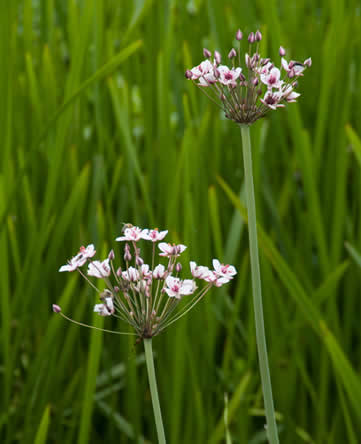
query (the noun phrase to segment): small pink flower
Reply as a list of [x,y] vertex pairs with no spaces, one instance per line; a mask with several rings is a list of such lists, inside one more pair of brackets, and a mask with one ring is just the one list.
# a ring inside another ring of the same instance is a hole
[[143,230],[141,235],[143,239],[152,241],[153,242],[157,242],[163,240],[166,235],[167,235],[168,231],[169,230],[160,231],[159,232],[157,228],[156,229],[150,230]]
[[115,310],[114,309],[113,299],[110,297],[106,297],[104,303],[100,304],[96,304],[94,307],[94,312],[96,312],[101,316],[109,316],[113,314]]
[[261,74],[261,81],[265,84],[266,84],[268,88],[280,88],[283,82],[280,79],[280,71],[278,68],[274,67],[267,73],[263,74]]
[[263,99],[259,100],[266,106],[274,110],[278,107],[283,107],[286,105],[278,103],[282,100],[282,93],[278,91],[279,92],[275,92],[267,91]]
[[221,65],[218,67],[219,75],[220,73],[219,80],[221,84],[226,85],[236,86],[236,81],[239,77],[241,73],[242,69],[242,68],[239,67],[230,69],[226,66],[225,65]]
[[168,243],[160,243],[158,246],[162,253],[158,254],[161,256],[170,257],[177,257],[187,248],[186,246],[181,244],[177,245],[174,244],[172,245]]
[[156,266],[153,271],[153,275],[154,279],[164,279],[167,273],[165,268],[164,265],[160,264]]
[[192,261],[191,260],[190,265],[191,273],[194,278],[203,279],[204,279],[208,276],[210,271],[208,267],[204,266],[197,266],[196,262]]
[[86,247],[82,246],[83,247],[80,247],[79,253],[70,260],[67,262],[69,263],[60,267],[59,272],[62,272],[66,271],[70,272],[75,270],[79,267],[83,266],[86,263],[87,259],[92,257],[95,255],[96,251],[93,244],[91,244]]
[[182,281],[178,278],[174,278],[173,276],[168,276],[166,279],[166,285],[167,285],[164,289],[166,293],[167,293],[169,297],[174,297],[179,300],[184,295],[188,295],[192,294],[196,290],[196,286],[193,280],[186,279]]
[[89,276],[93,276],[97,278],[102,278],[110,276],[111,270],[110,266],[109,265],[109,258],[108,258],[103,261],[104,262],[96,261],[90,262],[88,265],[88,274]]
[[140,279],[140,275],[138,270],[137,269],[133,267],[129,267],[126,271],[122,272],[122,278],[127,281],[131,282],[135,282],[139,280]]
[[204,278],[204,280],[210,283],[211,283],[217,287],[221,287],[223,285],[227,283],[232,279],[228,277],[221,277],[214,271],[209,271],[208,275]]
[[124,231],[124,236],[117,237],[115,241],[131,241],[136,242],[142,238],[142,234],[144,230],[138,227],[134,226],[133,227],[127,228]]
[[234,266],[230,265],[221,264],[219,260],[217,259],[213,259],[212,263],[213,263],[214,270],[217,275],[222,278],[232,279],[237,273],[237,272]]

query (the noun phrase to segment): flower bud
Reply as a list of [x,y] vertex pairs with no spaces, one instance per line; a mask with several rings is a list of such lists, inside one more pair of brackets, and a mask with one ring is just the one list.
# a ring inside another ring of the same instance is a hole
[[136,257],[136,262],[137,266],[140,266],[144,264],[144,260],[139,256]]
[[260,31],[258,29],[255,34],[255,41],[259,42],[260,41],[262,40],[262,35]]
[[248,42],[252,44],[252,42],[253,44],[255,40],[255,36],[254,32],[251,32],[248,37]]
[[237,54],[235,49],[233,48],[232,48],[228,55],[228,58],[231,59],[235,57],[236,57]]
[[208,49],[204,48],[203,49],[203,54],[205,58],[210,58],[212,54],[211,53]]
[[214,57],[217,64],[221,63],[221,56],[219,52],[217,51],[214,52]]
[[53,312],[56,313],[60,313],[61,311],[61,307],[59,305],[53,304],[52,307]]
[[185,72],[185,76],[187,79],[191,79],[193,74],[192,73],[190,70],[188,70]]
[[243,34],[239,28],[236,34],[236,40],[240,41],[241,39],[242,41]]
[[287,54],[286,53],[285,49],[281,46],[280,45],[279,52],[280,56],[283,57]]

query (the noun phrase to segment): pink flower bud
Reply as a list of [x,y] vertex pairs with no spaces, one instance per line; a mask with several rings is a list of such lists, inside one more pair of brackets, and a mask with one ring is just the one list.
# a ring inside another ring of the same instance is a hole
[[280,45],[279,52],[280,56],[283,57],[287,54],[286,53],[285,49],[281,46]]
[[254,32],[251,32],[248,37],[248,42],[252,44],[252,42],[253,44],[255,40],[255,36]]
[[185,76],[187,79],[191,79],[192,77],[192,72],[189,70],[188,69],[185,73]]
[[259,41],[258,42],[262,40],[262,35],[260,31],[258,29],[255,34],[255,41]]
[[212,54],[211,53],[208,49],[204,48],[203,49],[203,53],[204,57],[209,58],[210,58]]
[[140,266],[144,264],[144,260],[139,256],[137,256],[136,259],[136,263],[139,267]]
[[56,313],[60,313],[61,311],[61,307],[59,305],[53,304],[52,307],[53,312]]
[[214,52],[214,57],[217,64],[221,63],[221,56],[219,52],[217,51]]
[[311,58],[307,58],[304,62],[304,65],[308,67],[311,67],[312,63],[312,59]]
[[242,41],[243,34],[239,28],[236,34],[236,40],[240,41],[241,39]]
[[233,48],[232,48],[228,55],[228,58],[231,59],[235,57],[236,57],[237,54],[235,49]]

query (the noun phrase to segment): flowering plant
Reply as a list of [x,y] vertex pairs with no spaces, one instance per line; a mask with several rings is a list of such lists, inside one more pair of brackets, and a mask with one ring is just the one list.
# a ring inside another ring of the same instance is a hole
[[[235,276],[236,270],[233,266],[221,264],[217,259],[213,260],[213,271],[205,266],[199,266],[193,260],[189,263],[192,279],[182,279],[178,276],[183,266],[176,260],[187,247],[182,244],[177,245],[161,242],[169,231],[163,231],[144,229],[134,226],[126,225],[121,236],[117,237],[116,241],[125,242],[123,255],[125,266],[116,267],[114,263],[115,255],[112,249],[107,258],[102,261],[92,259],[96,252],[92,244],[81,248],[78,254],[69,260],[67,264],[60,267],[60,272],[77,270],[99,294],[100,303],[95,304],[94,311],[101,316],[113,316],[131,325],[134,329],[137,336],[141,338],[150,338],[158,334],[171,324],[180,318],[196,305],[213,286],[219,287],[228,282]],[[144,263],[137,243],[141,240],[151,241],[152,245],[152,267]],[[96,286],[90,281],[89,277],[101,278],[105,283],[106,289],[100,292]],[[160,251],[159,256],[166,258],[168,263],[154,266],[157,242]],[[177,306],[184,297],[187,301],[180,310],[176,311]],[[56,312],[61,312],[60,306],[54,304],[52,309]],[[80,268],[87,263],[87,276]]]
[[[281,65],[278,69],[269,58],[261,58],[259,52],[259,43],[262,38],[260,31],[252,32],[248,35],[249,52],[245,54],[245,70],[240,66],[234,66],[238,54],[238,64],[241,65],[240,47],[237,52],[233,47],[228,54],[228,58],[232,61],[232,67],[221,64],[221,54],[215,50],[212,60],[212,53],[207,49],[203,48],[203,54],[207,59],[185,73],[186,78],[191,80],[205,92],[207,96],[223,109],[226,117],[240,124],[251,124],[260,118],[265,116],[269,110],[274,110],[280,107],[284,107],[286,103],[294,102],[301,95],[294,90],[298,85],[297,79],[303,75],[304,70],[312,64],[311,58],[306,59],[303,63],[291,60],[289,63],[284,57],[286,53],[284,48],[280,47],[279,52],[281,59]],[[239,43],[242,39],[242,33],[239,29],[235,37]]]

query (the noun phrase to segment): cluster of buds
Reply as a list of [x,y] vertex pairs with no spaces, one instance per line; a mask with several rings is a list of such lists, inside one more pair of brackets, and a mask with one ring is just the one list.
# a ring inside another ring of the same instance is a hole
[[232,67],[221,64],[221,54],[216,50],[213,55],[208,49],[203,49],[203,55],[207,58],[198,65],[185,73],[186,78],[191,80],[205,92],[207,96],[217,104],[224,112],[226,117],[240,124],[249,125],[265,115],[270,109],[274,110],[280,107],[284,107],[286,103],[293,102],[301,95],[294,90],[298,85],[297,79],[302,76],[305,69],[313,64],[310,57],[302,63],[291,60],[289,63],[285,58],[286,52],[284,48],[280,46],[281,65],[278,69],[269,58],[261,58],[259,51],[259,43],[262,38],[261,31],[251,32],[248,37],[249,51],[245,55],[245,70],[240,66],[236,66],[236,59],[241,66],[240,43],[243,37],[242,32],[238,30],[236,36],[238,43],[238,51],[232,48],[228,54],[228,59],[232,61]]
[[[189,263],[192,279],[182,279],[178,276],[183,268],[177,259],[187,247],[181,244],[176,245],[161,242],[169,231],[148,230],[126,224],[121,237],[116,237],[116,241],[125,242],[123,255],[124,267],[114,265],[115,255],[112,249],[104,261],[92,260],[96,252],[92,244],[85,247],[81,247],[79,253],[59,269],[60,272],[66,271],[71,272],[77,270],[99,294],[100,301],[94,307],[94,311],[101,316],[114,316],[131,325],[134,329],[137,336],[141,338],[150,338],[158,334],[175,321],[179,319],[198,303],[213,286],[219,287],[233,279],[237,272],[233,266],[221,264],[217,259],[213,260],[213,271],[205,266],[199,266],[193,260]],[[141,256],[138,244],[140,240],[150,241],[152,245],[152,267],[145,263]],[[106,289],[100,292],[94,284],[88,278],[95,277],[104,281]],[[166,258],[167,263],[154,266],[157,242],[160,256]],[[54,303],[53,308],[54,312],[60,313],[67,319],[72,320],[61,313],[61,308]],[[175,310],[183,298],[187,299],[180,309]],[[87,275],[80,269],[87,263]]]

